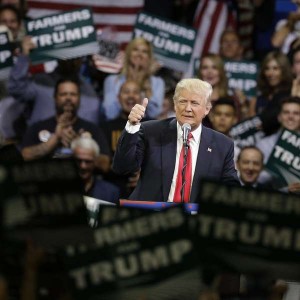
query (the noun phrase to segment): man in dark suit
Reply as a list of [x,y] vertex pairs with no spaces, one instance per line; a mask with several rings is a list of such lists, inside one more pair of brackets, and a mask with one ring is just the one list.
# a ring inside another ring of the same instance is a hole
[[263,161],[264,157],[260,149],[254,146],[244,146],[241,150],[237,158],[236,166],[239,173],[238,174],[240,182],[242,186],[257,188],[261,188],[268,187],[270,188],[270,186],[264,185],[257,182],[259,175],[263,169],[264,166]]
[[114,157],[113,168],[117,173],[124,174],[141,170],[141,174],[137,186],[129,198],[137,200],[179,202],[174,196],[177,190],[177,175],[181,173],[180,162],[181,151],[183,143],[182,136],[182,124],[190,124],[192,136],[189,147],[191,151],[191,186],[188,191],[189,195],[185,197],[184,202],[196,202],[202,178],[210,178],[230,184],[239,184],[234,164],[234,146],[232,140],[220,133],[202,126],[202,120],[209,112],[211,107],[210,98],[212,91],[211,85],[199,79],[183,79],[177,84],[174,95],[174,103],[176,118],[139,123],[145,114],[148,98],[144,99],[142,105],[136,104],[130,112],[126,126],[119,140],[118,146]]

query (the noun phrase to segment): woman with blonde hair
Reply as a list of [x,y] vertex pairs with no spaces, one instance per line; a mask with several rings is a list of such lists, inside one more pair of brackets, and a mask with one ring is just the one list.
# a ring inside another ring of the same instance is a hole
[[[242,120],[247,117],[248,111],[244,112],[244,106],[247,106],[247,101],[245,95],[240,91],[239,95],[236,91],[229,92],[228,83],[228,79],[225,71],[223,59],[217,54],[209,53],[202,57],[200,61],[199,74],[199,78],[210,83],[213,88],[211,99],[212,107],[218,99],[225,98],[232,99],[235,105],[237,115],[236,116],[238,121]],[[211,127],[208,117],[204,119],[204,125]]]
[[213,92],[211,97],[211,101],[213,102],[222,97],[228,96],[228,79],[227,79],[224,67],[224,63],[220,55],[209,53],[201,57],[199,72],[199,78],[210,83],[213,88]]
[[146,97],[150,100],[147,109],[147,117],[152,118],[156,118],[161,113],[164,96],[165,84],[162,78],[154,75],[154,65],[153,52],[151,43],[141,37],[139,37],[132,40],[127,46],[125,52],[125,57],[121,73],[116,75],[109,75],[104,82],[104,98],[103,105],[105,110],[105,114],[108,120],[118,117],[121,111],[121,107],[118,99],[118,95],[121,85],[127,80],[133,80],[139,83],[142,91],[141,98]]

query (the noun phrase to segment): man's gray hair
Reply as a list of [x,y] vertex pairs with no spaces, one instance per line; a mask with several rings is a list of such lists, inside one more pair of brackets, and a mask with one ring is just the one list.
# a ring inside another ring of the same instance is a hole
[[187,78],[179,81],[176,86],[173,99],[174,101],[178,100],[181,93],[184,90],[201,95],[205,96],[206,106],[211,109],[211,103],[210,99],[213,90],[211,84],[205,81],[201,80],[197,78]]
[[85,135],[78,137],[71,142],[71,148],[73,151],[77,148],[79,147],[84,149],[91,150],[94,152],[95,156],[98,156],[100,153],[100,148],[96,141],[91,137],[89,136],[83,136]]

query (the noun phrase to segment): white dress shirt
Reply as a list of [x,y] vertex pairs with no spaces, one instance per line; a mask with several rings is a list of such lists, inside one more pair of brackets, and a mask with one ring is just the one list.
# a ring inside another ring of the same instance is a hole
[[[183,143],[183,139],[182,135],[183,135],[182,129],[178,122],[177,123],[177,143],[176,158],[175,167],[174,171],[170,190],[168,198],[168,202],[173,202],[174,194],[176,186],[178,172],[178,168],[180,156],[181,151]],[[194,175],[197,159],[200,142],[201,135],[202,129],[202,124],[200,124],[200,126],[195,130],[191,132],[193,137],[190,141],[190,146],[192,157],[192,184]],[[191,187],[192,189],[192,185],[191,183]]]

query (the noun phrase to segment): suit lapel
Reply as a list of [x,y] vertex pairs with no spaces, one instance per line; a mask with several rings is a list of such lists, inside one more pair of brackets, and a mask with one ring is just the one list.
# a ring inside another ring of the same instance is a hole
[[190,202],[196,202],[198,194],[199,194],[200,186],[199,181],[208,173],[211,162],[212,157],[211,153],[212,147],[212,137],[211,133],[206,127],[202,126],[201,138],[200,143],[194,175],[193,180]]
[[163,201],[167,201],[170,190],[171,185],[174,171],[176,158],[177,138],[177,132],[176,119],[172,119],[166,128],[161,133],[161,138],[162,160],[162,165],[163,197]]

